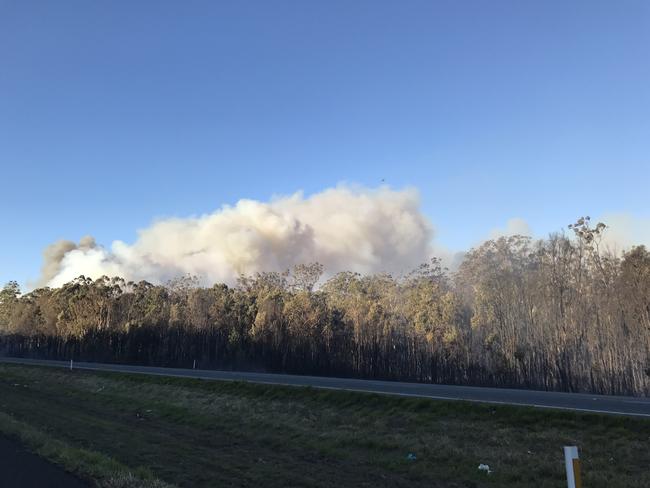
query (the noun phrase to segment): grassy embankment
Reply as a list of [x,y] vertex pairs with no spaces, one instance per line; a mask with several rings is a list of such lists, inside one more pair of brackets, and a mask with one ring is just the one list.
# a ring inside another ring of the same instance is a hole
[[[585,487],[650,487],[649,460],[650,420],[497,406],[299,388],[77,371],[0,364],[0,433],[18,438],[35,451],[102,487],[168,486],[195,487],[220,486],[341,486],[512,487],[517,486],[564,487],[563,444],[580,446]],[[488,475],[476,469],[479,463],[489,464],[494,473]],[[407,460],[408,453],[416,454],[416,461]]]

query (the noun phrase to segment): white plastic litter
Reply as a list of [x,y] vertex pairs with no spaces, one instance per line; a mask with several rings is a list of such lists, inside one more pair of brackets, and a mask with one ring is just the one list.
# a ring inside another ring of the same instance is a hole
[[478,469],[482,471],[484,471],[488,474],[491,474],[492,472],[488,464],[479,464]]

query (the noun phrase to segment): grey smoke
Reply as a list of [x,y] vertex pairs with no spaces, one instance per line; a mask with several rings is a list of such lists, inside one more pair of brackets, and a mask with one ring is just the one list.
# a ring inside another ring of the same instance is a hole
[[53,243],[46,247],[43,252],[43,263],[41,269],[41,275],[37,283],[38,287],[46,285],[58,275],[62,270],[62,262],[66,254],[74,250],[79,250],[86,251],[97,247],[95,240],[92,236],[85,236],[80,239],[78,244],[68,240],[60,240]]

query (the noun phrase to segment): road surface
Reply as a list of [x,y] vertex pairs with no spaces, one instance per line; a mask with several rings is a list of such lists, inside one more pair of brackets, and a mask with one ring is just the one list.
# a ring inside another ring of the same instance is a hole
[[78,479],[61,468],[26,450],[19,443],[0,436],[0,487],[7,488],[88,488],[88,484]]
[[[459,400],[486,403],[516,405],[609,414],[627,415],[650,418],[650,398],[599,395],[528,390],[458,386],[354,379],[277,374],[154,367],[113,364],[74,362],[73,367],[79,369],[194,378],[209,380],[221,380],[320,388],[428,398],[444,400]],[[70,363],[64,361],[40,360],[0,357],[0,362],[70,368]]]

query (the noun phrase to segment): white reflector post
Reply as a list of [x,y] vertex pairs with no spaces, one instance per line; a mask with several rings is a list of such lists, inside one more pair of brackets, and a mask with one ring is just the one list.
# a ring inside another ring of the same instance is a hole
[[578,452],[578,448],[575,446],[565,446],[564,449],[566,473],[567,475],[567,488],[581,488],[582,486],[581,482],[580,463]]

